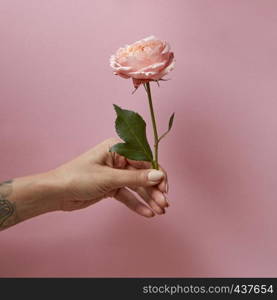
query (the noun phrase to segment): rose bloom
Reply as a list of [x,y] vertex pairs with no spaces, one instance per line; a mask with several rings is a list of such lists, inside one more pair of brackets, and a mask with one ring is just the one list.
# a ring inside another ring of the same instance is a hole
[[174,68],[174,53],[170,51],[170,45],[165,41],[158,40],[154,36],[150,36],[134,43],[130,45],[127,45],[123,48],[119,48],[116,53],[110,57],[110,64],[114,71],[114,74],[118,75],[124,78],[132,78],[135,88],[138,88],[140,84],[146,83],[152,81],[158,81]]

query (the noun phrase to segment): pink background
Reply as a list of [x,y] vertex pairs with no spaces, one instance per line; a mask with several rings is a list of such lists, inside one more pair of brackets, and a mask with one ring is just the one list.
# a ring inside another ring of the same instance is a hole
[[170,182],[169,199],[172,205],[165,216],[147,219],[135,215],[115,200],[109,199],[87,209],[70,213],[57,212],[32,219],[0,233],[0,276],[215,276],[277,276],[277,177],[276,173],[277,159],[277,41],[277,2],[273,0],[166,0],[115,1],[63,0],[0,0],[0,95],[1,99],[0,120],[0,147],[1,181],[7,179],[48,170],[76,156],[104,139],[115,135],[113,124],[115,116],[112,103],[138,111],[150,122],[144,89],[139,89],[133,96],[131,82],[112,75],[108,62],[109,56],[120,46],[152,34],[169,41],[176,56],[176,68],[170,75],[171,81],[162,83],[160,88],[153,86],[153,94],[160,130],[165,129],[169,115],[175,110],[176,118],[173,130],[161,146],[161,161],[168,171]]

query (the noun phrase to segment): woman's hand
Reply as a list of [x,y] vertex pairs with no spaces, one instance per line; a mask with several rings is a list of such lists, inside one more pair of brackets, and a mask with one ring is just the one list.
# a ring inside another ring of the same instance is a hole
[[[0,183],[0,231],[12,226],[23,221],[48,212],[60,210],[70,211],[87,207],[95,203],[104,198],[113,197],[123,203],[132,210],[145,217],[151,217],[155,214],[164,214],[168,203],[164,195],[167,190],[167,177],[164,170],[156,170],[150,169],[150,163],[137,161],[133,161],[126,159],[118,154],[109,152],[110,147],[119,141],[116,139],[108,139],[75,159],[47,172],[13,179]],[[143,201],[140,201],[137,196],[140,196]]]
[[[61,210],[70,211],[87,207],[95,203],[104,198],[112,197],[123,203],[129,208],[139,214],[146,217],[151,217],[157,214],[165,214],[165,208],[169,206],[165,196],[168,188],[167,177],[166,172],[162,169],[159,171],[151,169],[151,164],[147,162],[129,160],[113,152],[109,152],[110,147],[116,143],[120,142],[120,139],[112,138],[105,141],[71,161],[64,164],[48,173],[48,176],[53,176],[62,187],[63,194],[60,198],[59,206]],[[139,201],[138,196],[143,200]]]

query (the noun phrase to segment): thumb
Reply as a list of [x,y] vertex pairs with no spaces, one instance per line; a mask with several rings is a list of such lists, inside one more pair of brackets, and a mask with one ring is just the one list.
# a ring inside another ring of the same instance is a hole
[[156,185],[163,179],[165,175],[162,171],[158,170],[150,169],[128,170],[116,169],[112,169],[112,184],[114,188],[117,188],[125,186],[131,186],[133,187],[144,186],[144,187]]

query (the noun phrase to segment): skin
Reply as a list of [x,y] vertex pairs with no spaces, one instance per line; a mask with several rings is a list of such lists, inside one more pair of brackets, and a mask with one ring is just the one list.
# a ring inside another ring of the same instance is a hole
[[152,217],[156,214],[161,215],[165,213],[165,209],[169,206],[165,196],[168,190],[167,176],[165,171],[161,168],[163,177],[156,181],[150,181],[148,178],[151,166],[149,162],[133,161],[125,158],[115,153],[109,152],[110,147],[121,140],[112,137],[74,159],[54,169],[47,172],[18,178],[0,183],[0,230],[3,230],[23,221],[42,214],[54,211],[71,211],[85,208],[105,198],[112,197],[119,201],[138,214],[145,217]]

